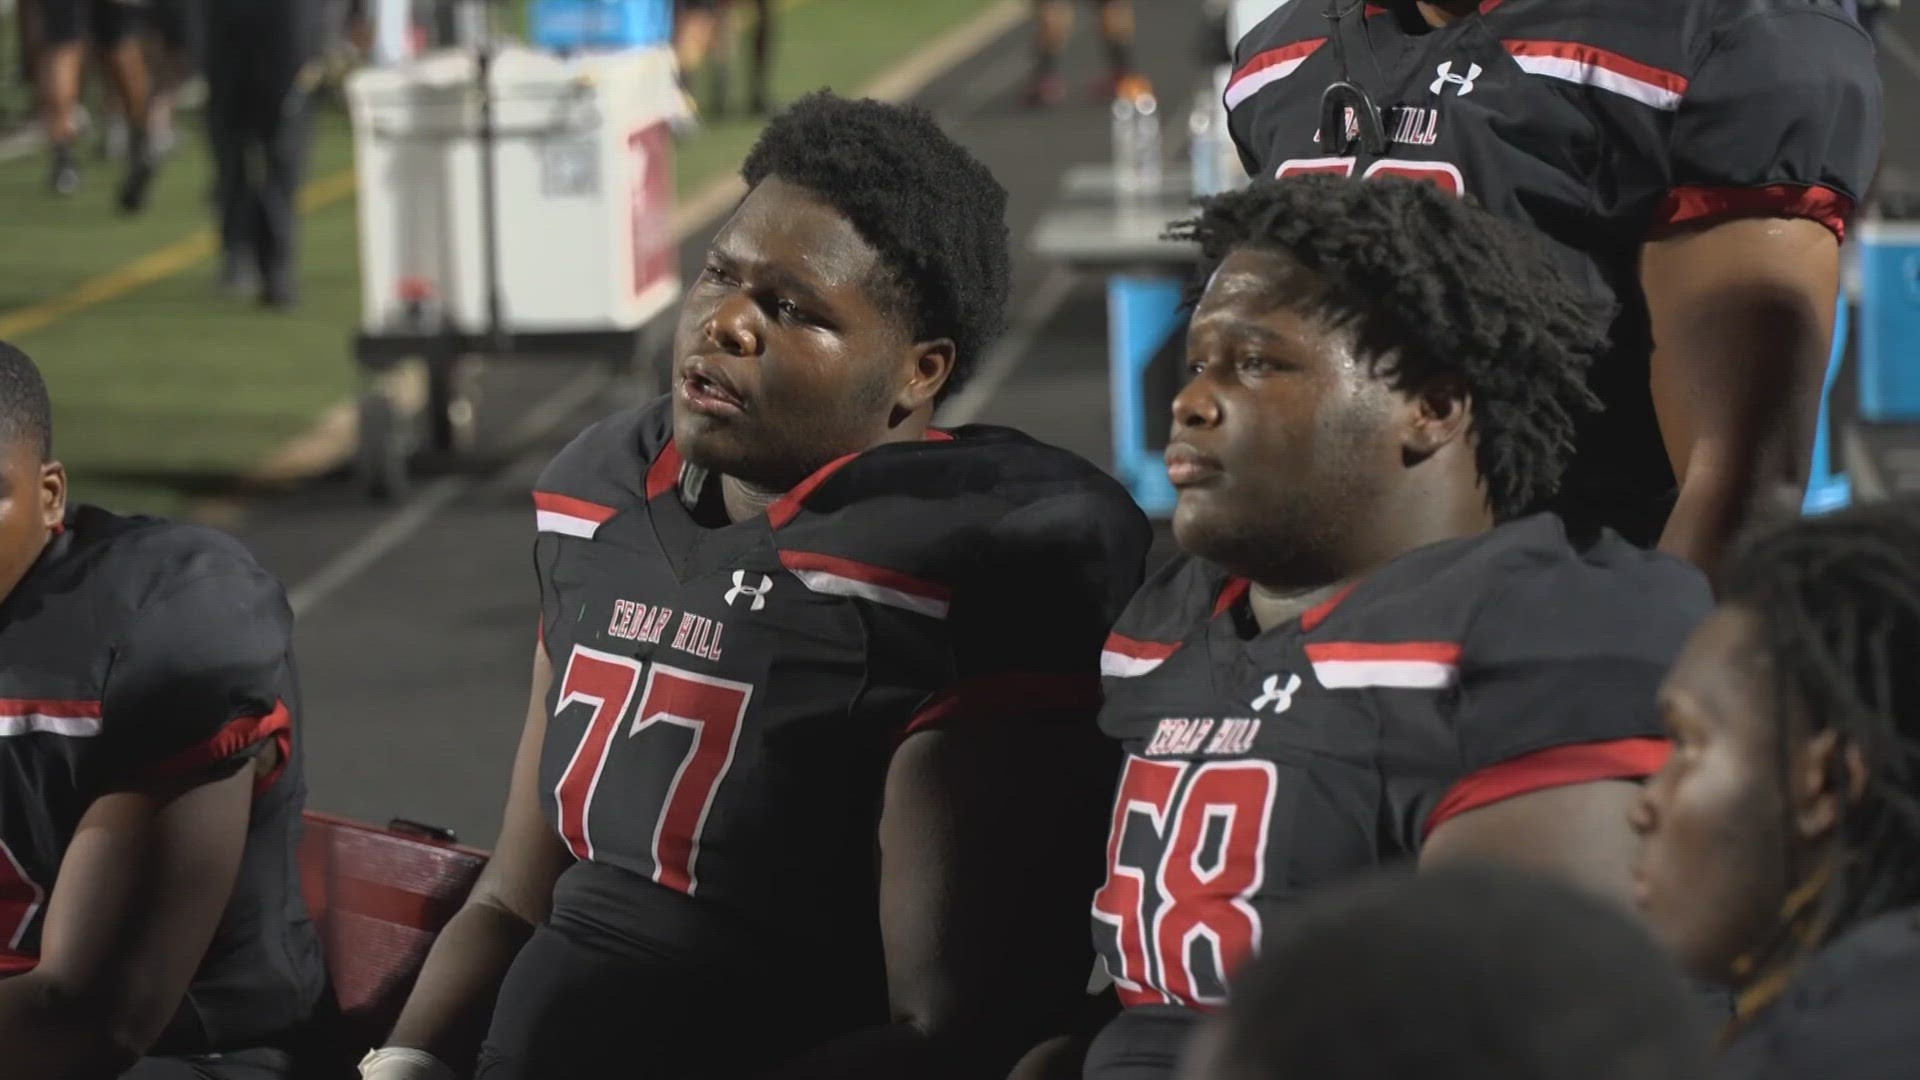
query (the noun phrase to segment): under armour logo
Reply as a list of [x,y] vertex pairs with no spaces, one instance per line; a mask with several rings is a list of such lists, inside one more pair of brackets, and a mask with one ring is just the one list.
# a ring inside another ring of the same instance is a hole
[[740,596],[751,597],[750,611],[758,611],[765,607],[764,595],[771,590],[773,582],[770,576],[763,574],[759,575],[759,585],[747,585],[747,571],[737,570],[732,575],[733,587],[727,590],[724,597],[726,603],[731,607]]
[[1472,92],[1477,80],[1483,73],[1483,68],[1476,63],[1470,63],[1467,74],[1463,75],[1454,74],[1452,61],[1446,61],[1437,66],[1437,78],[1430,84],[1430,92],[1440,95],[1447,84],[1457,85],[1457,96],[1464,96]]
[[1289,709],[1293,702],[1293,694],[1300,688],[1302,681],[1298,674],[1288,673],[1286,686],[1281,687],[1281,675],[1270,675],[1264,681],[1261,695],[1252,702],[1250,708],[1258,713],[1270,706],[1275,713],[1283,713]]

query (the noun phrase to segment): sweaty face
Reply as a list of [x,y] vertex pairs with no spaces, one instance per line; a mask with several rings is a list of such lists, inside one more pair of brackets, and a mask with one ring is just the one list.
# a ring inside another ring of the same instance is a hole
[[1666,766],[1647,783],[1632,822],[1645,841],[1635,880],[1641,907],[1659,935],[1694,976],[1720,983],[1734,983],[1734,962],[1756,948],[1775,922],[1789,887],[1785,813],[1773,706],[1758,651],[1758,619],[1742,607],[1722,607],[1698,628],[1661,689],[1661,707],[1674,747]]
[[1188,337],[1189,383],[1175,399],[1167,460],[1170,479],[1179,493],[1172,526],[1181,548],[1257,580],[1315,582],[1349,558],[1359,516],[1354,508],[1372,504],[1402,468],[1402,444],[1394,420],[1406,402],[1354,352],[1350,336],[1280,298],[1274,283],[1298,272],[1276,255],[1242,249],[1224,259],[1195,310]]
[[705,266],[683,303],[677,331],[673,406],[675,439],[683,455],[702,467],[766,487],[785,489],[834,458],[869,447],[885,437],[894,397],[912,364],[910,333],[875,293],[881,260],[845,217],[800,187],[771,176],[757,185],[713,240]]
[[[9,596],[44,548],[53,528],[61,521],[65,510],[64,476],[43,462],[38,448],[24,440],[12,440],[0,450],[0,603]],[[58,483],[50,486],[46,479],[50,469],[58,478]]]

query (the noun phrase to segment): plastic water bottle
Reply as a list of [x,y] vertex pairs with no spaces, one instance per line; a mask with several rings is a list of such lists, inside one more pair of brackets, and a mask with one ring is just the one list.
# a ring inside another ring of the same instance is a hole
[[1160,124],[1156,101],[1150,93],[1128,98],[1117,98],[1113,105],[1113,126],[1116,184],[1122,198],[1135,198],[1152,194],[1161,187],[1163,169]]
[[1192,192],[1195,197],[1207,197],[1225,190],[1226,184],[1219,145],[1221,136],[1216,115],[1216,109],[1209,87],[1199,91],[1188,121],[1190,141],[1189,148]]

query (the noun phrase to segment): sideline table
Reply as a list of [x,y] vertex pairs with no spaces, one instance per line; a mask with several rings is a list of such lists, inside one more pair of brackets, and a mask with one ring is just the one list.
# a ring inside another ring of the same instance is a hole
[[1086,165],[1068,170],[1056,200],[1042,215],[1032,235],[1031,248],[1038,255],[1079,272],[1104,276],[1107,284],[1109,373],[1114,459],[1117,475],[1149,516],[1170,515],[1176,497],[1161,462],[1168,428],[1168,407],[1179,386],[1185,321],[1179,300],[1198,259],[1194,246],[1161,239],[1169,224],[1188,215],[1192,205],[1189,171],[1168,167],[1159,190],[1121,199],[1111,165]]

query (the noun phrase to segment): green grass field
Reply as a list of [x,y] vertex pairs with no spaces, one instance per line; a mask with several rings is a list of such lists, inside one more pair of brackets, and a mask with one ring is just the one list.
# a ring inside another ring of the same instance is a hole
[[[200,256],[157,282],[27,332],[18,341],[45,369],[55,397],[58,446],[82,498],[129,510],[180,514],[195,497],[221,493],[355,389],[357,377],[346,348],[359,316],[355,210],[349,197],[319,208],[306,218],[302,257],[303,303],[294,313],[271,313],[213,294],[213,260]],[[164,170],[148,212],[137,218],[119,218],[110,207],[118,165],[105,162],[90,165],[81,195],[68,201],[46,194],[41,157],[0,165],[0,328],[41,304],[209,229],[209,161],[193,132]],[[774,88],[782,101],[821,86],[854,91],[917,46],[987,6],[989,0],[799,0],[783,15]],[[682,194],[735,167],[759,129],[756,121],[728,120],[709,124],[678,148],[677,177]],[[310,175],[316,182],[351,169],[350,137],[344,117],[327,112],[319,123]]]

